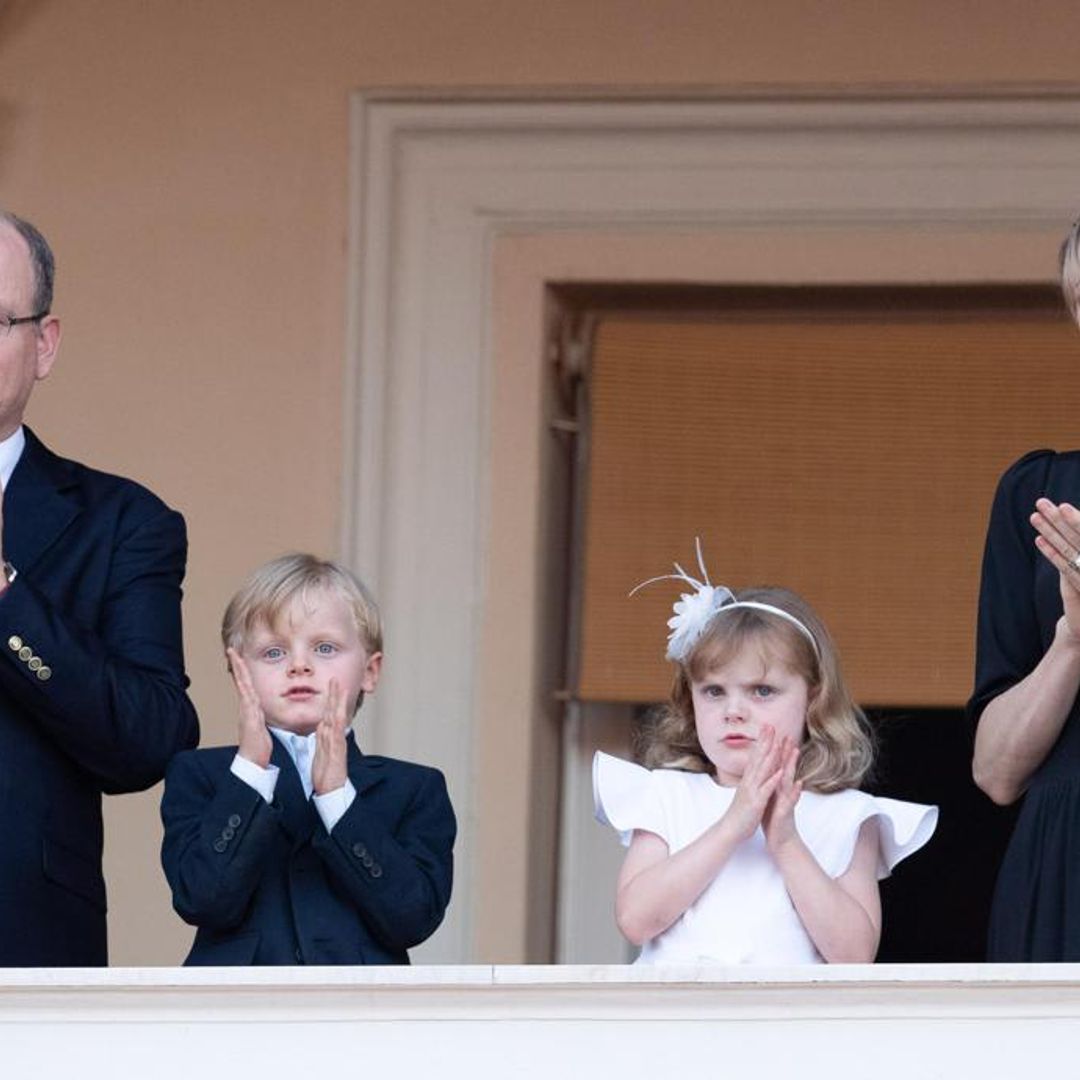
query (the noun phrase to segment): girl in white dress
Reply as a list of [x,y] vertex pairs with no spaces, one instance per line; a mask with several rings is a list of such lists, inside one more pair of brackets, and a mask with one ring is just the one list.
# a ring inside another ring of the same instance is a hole
[[667,656],[677,665],[671,699],[651,729],[641,767],[598,752],[593,765],[597,817],[620,831],[629,848],[617,882],[616,919],[621,933],[642,949],[638,963],[776,964],[873,961],[880,938],[881,916],[878,883],[898,861],[926,843],[936,826],[937,808],[869,796],[856,789],[872,762],[872,742],[863,716],[845,688],[834,644],[816,613],[798,595],[781,588],[753,588],[734,594],[725,588],[691,578],[676,563],[677,578],[693,587],[675,605]]

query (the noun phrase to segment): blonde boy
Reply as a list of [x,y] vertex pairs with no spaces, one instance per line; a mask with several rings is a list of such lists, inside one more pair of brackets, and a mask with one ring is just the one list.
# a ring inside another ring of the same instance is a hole
[[162,859],[178,914],[198,929],[187,965],[376,964],[408,963],[407,949],[426,939],[440,923],[450,898],[455,821],[442,774],[429,767],[361,753],[348,727],[365,694],[375,691],[383,663],[379,610],[363,585],[341,565],[300,554],[281,557],[255,570],[231,601],[223,618],[222,637],[240,705],[238,745],[184,752],[172,760],[161,805],[165,830]]

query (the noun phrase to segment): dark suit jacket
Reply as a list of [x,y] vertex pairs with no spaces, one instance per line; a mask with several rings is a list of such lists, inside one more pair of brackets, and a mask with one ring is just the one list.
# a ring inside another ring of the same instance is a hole
[[27,430],[25,448],[3,498],[3,550],[18,576],[0,596],[0,966],[102,965],[106,963],[106,900],[102,869],[101,793],[142,790],[159,780],[172,754],[198,741],[197,717],[186,695],[179,602],[187,548],[183,519],[140,485],[54,456]]
[[272,762],[281,769],[272,805],[229,771],[236,747],[207,748],[178,755],[169,767],[162,804],[165,833],[161,856],[177,913],[198,929],[187,965],[408,964],[407,949],[426,939],[438,927],[450,898],[455,820],[441,772],[435,769],[383,757],[362,755],[351,736],[348,741],[348,773],[358,795],[329,835],[304,791],[297,771],[285,748],[274,738]]

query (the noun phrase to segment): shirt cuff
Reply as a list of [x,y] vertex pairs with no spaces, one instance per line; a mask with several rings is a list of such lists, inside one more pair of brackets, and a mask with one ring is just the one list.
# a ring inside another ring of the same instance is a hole
[[352,804],[356,796],[356,791],[351,781],[347,777],[344,785],[333,791],[321,795],[315,794],[312,799],[328,834],[332,832],[333,828],[344,815]]
[[231,773],[258,792],[268,804],[272,802],[277,781],[280,770],[277,766],[270,764],[265,770],[237,753],[234,757],[230,769]]

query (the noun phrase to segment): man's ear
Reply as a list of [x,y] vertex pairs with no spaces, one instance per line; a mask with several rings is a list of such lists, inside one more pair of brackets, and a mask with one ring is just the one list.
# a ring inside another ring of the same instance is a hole
[[361,688],[364,693],[370,693],[375,691],[381,672],[383,655],[380,651],[369,656],[365,665],[361,684]]
[[58,317],[49,315],[45,317],[37,327],[36,342],[37,353],[36,366],[36,380],[43,380],[49,375],[59,347],[61,336],[61,325]]

